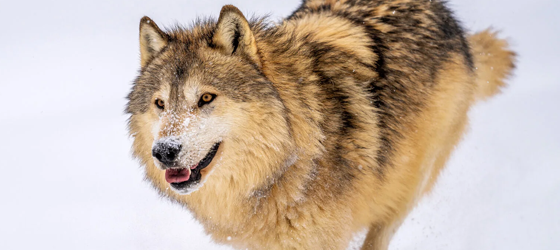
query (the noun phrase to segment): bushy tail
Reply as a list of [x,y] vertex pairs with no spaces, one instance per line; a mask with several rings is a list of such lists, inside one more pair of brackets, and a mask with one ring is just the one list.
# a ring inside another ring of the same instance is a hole
[[476,90],[476,99],[485,99],[495,94],[499,93],[501,88],[505,85],[504,80],[510,76],[515,66],[515,59],[516,55],[513,51],[509,50],[507,41],[502,39],[497,39],[497,33],[490,30],[486,30],[470,36],[468,39],[471,47],[475,68],[477,89]]

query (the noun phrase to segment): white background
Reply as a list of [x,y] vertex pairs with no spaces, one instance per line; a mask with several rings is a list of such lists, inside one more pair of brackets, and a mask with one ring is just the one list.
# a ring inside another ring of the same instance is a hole
[[[139,69],[138,22],[146,14],[165,28],[177,23],[188,24],[197,17],[211,15],[216,17],[222,5],[232,3],[246,14],[272,14],[272,20],[277,20],[299,7],[299,0],[277,1],[268,0],[194,1],[190,0],[176,1],[11,1],[1,0],[0,12],[0,249],[230,249],[213,243],[187,211],[159,197],[144,179],[142,170],[130,154],[131,141],[126,132],[125,98]],[[503,31],[500,36],[508,38],[519,55],[518,69],[504,93],[487,102],[479,104],[471,110],[471,128],[454,154],[433,192],[422,201],[404,223],[391,244],[392,249],[560,249],[560,48],[560,0],[517,1],[497,0],[453,0],[449,5],[470,32],[492,26]]]

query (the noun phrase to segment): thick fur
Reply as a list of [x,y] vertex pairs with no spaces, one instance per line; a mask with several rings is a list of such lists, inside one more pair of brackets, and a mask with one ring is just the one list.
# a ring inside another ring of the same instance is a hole
[[[355,232],[369,229],[363,249],[387,249],[391,237],[407,214],[425,192],[429,191],[467,125],[467,112],[476,99],[484,99],[498,92],[513,68],[514,53],[508,50],[507,43],[488,31],[465,38],[465,34],[443,2],[436,0],[307,0],[284,22],[269,26],[262,20],[247,21],[241,12],[231,5],[223,7],[218,23],[211,20],[198,22],[191,28],[177,28],[163,33],[148,17],[142,19],[140,31],[142,69],[129,96],[130,132],[134,139],[134,153],[145,167],[147,178],[162,195],[188,208],[202,224],[215,241],[243,249],[344,249]],[[190,158],[199,159],[216,140],[222,142],[217,156],[202,173],[204,184],[188,195],[182,195],[172,190],[151,155],[153,141],[171,136],[184,138],[183,145]],[[218,95],[209,107],[196,107],[196,100],[206,91]],[[167,105],[163,113],[153,105],[156,98],[165,99]]]

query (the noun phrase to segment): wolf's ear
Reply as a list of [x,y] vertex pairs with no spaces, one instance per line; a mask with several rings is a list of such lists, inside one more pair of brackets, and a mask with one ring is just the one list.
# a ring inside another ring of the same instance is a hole
[[144,68],[150,60],[166,46],[168,42],[168,35],[159,29],[155,22],[154,22],[148,17],[146,16],[141,19],[140,24],[140,41],[141,63],[141,67]]
[[243,56],[250,60],[260,67],[261,63],[257,51],[256,42],[248,22],[240,10],[232,5],[224,5],[221,11],[217,26],[217,27],[212,39],[213,44],[223,53],[227,55],[231,55],[235,54]]

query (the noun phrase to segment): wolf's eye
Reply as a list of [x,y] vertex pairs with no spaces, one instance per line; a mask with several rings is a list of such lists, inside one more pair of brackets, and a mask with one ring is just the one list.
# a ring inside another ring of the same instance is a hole
[[163,110],[165,106],[165,105],[164,101],[160,99],[156,99],[155,102],[156,107],[159,109]]
[[214,94],[206,93],[202,95],[198,103],[198,106],[201,107],[206,104],[210,103],[211,102],[215,99],[216,95]]

